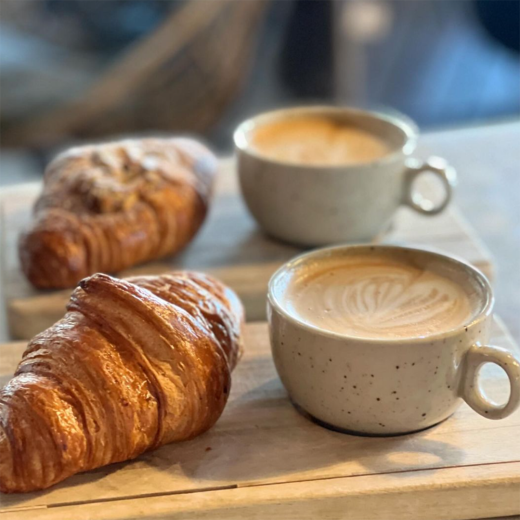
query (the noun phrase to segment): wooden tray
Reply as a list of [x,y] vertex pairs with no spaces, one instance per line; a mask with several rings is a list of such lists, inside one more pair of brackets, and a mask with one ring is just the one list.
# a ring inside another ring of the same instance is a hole
[[[313,518],[431,520],[478,518],[520,514],[520,411],[501,421],[485,420],[464,404],[451,418],[439,425],[421,433],[393,438],[364,438],[329,431],[305,419],[292,407],[276,374],[269,349],[266,324],[247,324],[245,354],[234,374],[230,400],[221,419],[211,431],[191,441],[163,447],[132,462],[117,464],[73,477],[48,491],[21,495],[0,495],[0,519],[40,520],[159,518],[221,519],[264,518]],[[0,383],[5,383],[14,369],[25,347],[24,343],[1,345]],[[483,369],[486,390],[497,400],[505,399],[509,385],[501,370],[489,365]],[[492,342],[512,350],[518,349],[501,324],[496,322]]]
[[[265,299],[267,282],[274,271],[284,262],[303,250],[274,240],[263,235],[241,201],[233,161],[223,160],[217,188],[217,195],[207,222],[200,234],[187,250],[177,257],[143,265],[119,274],[126,276],[133,274],[158,274],[177,268],[200,269],[215,275],[237,291],[245,305],[248,321],[265,320]],[[29,223],[32,204],[41,188],[40,184],[27,184],[20,187],[4,189],[0,200],[2,206],[3,242],[0,246],[3,257],[3,280],[9,328],[13,338],[28,339],[51,325],[63,316],[65,305],[69,299],[70,291],[38,292],[28,283],[20,270],[17,253],[17,242],[20,231]],[[421,247],[433,248],[464,259],[482,270],[489,278],[493,277],[490,255],[473,231],[454,207],[435,217],[424,217],[404,207],[397,213],[391,230],[377,241],[386,243],[411,244]],[[427,190],[432,188],[427,184],[423,188]]]

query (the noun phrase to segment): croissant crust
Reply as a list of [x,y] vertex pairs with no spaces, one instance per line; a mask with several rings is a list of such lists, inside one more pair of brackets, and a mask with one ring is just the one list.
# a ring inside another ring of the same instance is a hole
[[203,146],[189,138],[131,140],[74,148],[60,155],[49,164],[45,174],[43,191],[35,205],[35,219],[30,228],[20,237],[19,252],[22,269],[31,283],[38,288],[58,288],[73,287],[80,279],[97,272],[116,272],[137,264],[177,252],[187,245],[199,229],[206,215],[217,165],[216,158]]
[[231,374],[240,352],[240,335],[244,311],[235,293],[215,280],[199,273],[179,272],[166,275],[119,280],[103,274],[97,274],[82,281],[72,295],[65,317],[30,342],[12,380],[0,391],[0,490],[4,492],[26,492],[46,488],[74,474],[112,463],[132,459],[144,452],[168,443],[189,439],[204,432],[214,424],[222,413],[230,391]]

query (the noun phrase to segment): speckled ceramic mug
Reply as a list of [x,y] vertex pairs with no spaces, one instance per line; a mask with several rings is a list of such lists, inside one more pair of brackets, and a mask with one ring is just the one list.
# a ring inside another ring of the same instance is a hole
[[[416,147],[417,129],[413,123],[403,117],[346,108],[314,106],[279,110],[259,115],[242,123],[235,132],[234,138],[241,191],[249,210],[261,227],[271,236],[298,245],[321,246],[345,242],[358,242],[369,241],[388,228],[392,218],[399,206],[405,205],[424,215],[436,215],[448,205],[456,182],[456,171],[438,156],[423,162],[409,157]],[[325,165],[293,164],[272,159],[258,152],[251,143],[256,129],[271,122],[310,115],[323,116],[371,134],[388,143],[389,153],[376,160],[352,165]],[[425,198],[414,187],[414,181],[425,172],[436,175],[444,187],[444,198],[438,205]]]
[[[277,371],[295,406],[323,425],[333,429],[367,435],[396,435],[422,430],[447,419],[464,400],[478,413],[489,419],[500,419],[509,415],[518,407],[520,400],[520,361],[508,350],[488,345],[494,300],[490,286],[485,276],[469,265],[455,259],[434,252],[390,246],[341,246],[313,251],[288,262],[273,275],[268,286],[268,315],[271,345]],[[471,283],[478,291],[478,302],[470,320],[450,330],[420,337],[371,339],[330,332],[300,319],[288,310],[286,293],[290,277],[333,256],[344,257],[362,252],[379,254],[383,250],[386,255],[407,255],[417,265],[427,269],[441,267],[457,283]],[[485,363],[495,363],[503,369],[509,378],[511,391],[506,404],[494,404],[484,395],[479,382],[479,369]]]

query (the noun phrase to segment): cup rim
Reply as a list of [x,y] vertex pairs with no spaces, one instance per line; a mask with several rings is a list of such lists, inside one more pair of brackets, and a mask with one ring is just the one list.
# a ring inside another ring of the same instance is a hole
[[[243,121],[238,125],[233,134],[233,141],[236,149],[266,163],[291,168],[302,168],[308,170],[342,171],[346,169],[363,169],[390,163],[398,157],[410,155],[416,147],[419,131],[417,125],[405,115],[393,110],[394,115],[376,110],[367,110],[351,107],[345,107],[330,105],[303,105],[294,107],[282,108],[259,113]],[[404,135],[404,141],[402,146],[397,147],[384,156],[372,161],[353,164],[346,164],[340,165],[293,163],[271,158],[256,151],[249,143],[245,134],[252,129],[259,121],[298,113],[304,114],[329,114],[333,113],[367,117],[386,122],[400,130]]]
[[[286,320],[312,334],[340,340],[350,340],[362,343],[374,345],[430,343],[445,338],[463,330],[468,329],[482,322],[492,314],[495,300],[490,283],[484,274],[475,267],[464,260],[447,255],[443,253],[428,249],[394,245],[387,245],[354,244],[350,245],[341,245],[316,249],[296,256],[277,269],[268,282],[267,298],[270,305]],[[347,250],[364,249],[369,251],[380,250],[396,250],[416,252],[433,256],[443,261],[459,266],[472,274],[485,289],[486,301],[471,321],[441,332],[424,336],[416,336],[400,338],[369,338],[343,333],[332,332],[309,323],[301,321],[287,312],[274,295],[274,284],[277,278],[297,263],[301,263],[313,257],[317,258]]]

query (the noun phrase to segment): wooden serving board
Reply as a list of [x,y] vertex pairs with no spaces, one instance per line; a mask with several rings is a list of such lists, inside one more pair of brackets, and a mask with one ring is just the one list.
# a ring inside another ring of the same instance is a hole
[[[327,430],[299,415],[289,401],[274,368],[265,323],[246,325],[245,353],[234,374],[231,396],[223,415],[213,429],[194,440],[162,447],[131,462],[117,464],[75,476],[47,491],[20,495],[0,495],[0,519],[47,520],[178,518],[202,519],[285,518],[437,520],[477,518],[520,514],[520,410],[505,420],[493,421],[479,416],[465,404],[447,421],[422,433],[390,438],[371,438],[352,436]],[[504,400],[510,390],[504,374],[494,366],[487,365],[482,374],[487,392],[498,401]],[[9,379],[25,347],[24,343],[1,345],[0,384]],[[493,343],[518,352],[517,347],[498,321],[493,330]]]
[[[304,250],[272,239],[262,233],[248,212],[240,196],[235,169],[232,160],[223,160],[217,186],[217,192],[210,214],[204,227],[192,244],[181,254],[174,258],[146,264],[121,273],[121,277],[136,274],[157,274],[180,268],[200,269],[213,274],[236,290],[244,303],[249,321],[265,320],[265,302],[267,282],[275,270],[286,261]],[[31,287],[21,272],[18,260],[17,243],[20,232],[29,223],[32,205],[41,188],[40,184],[27,184],[20,187],[3,189],[0,199],[2,215],[3,242],[0,246],[2,253],[3,273],[2,277],[10,332],[13,338],[29,339],[51,325],[63,316],[65,305],[69,299],[70,291],[40,292]],[[451,255],[461,257],[483,271],[489,278],[493,277],[490,255],[473,231],[454,207],[435,217],[424,217],[406,208],[400,209],[394,219],[391,230],[376,241],[385,243],[404,244],[436,249]],[[426,183],[422,189],[428,191],[431,187]]]

